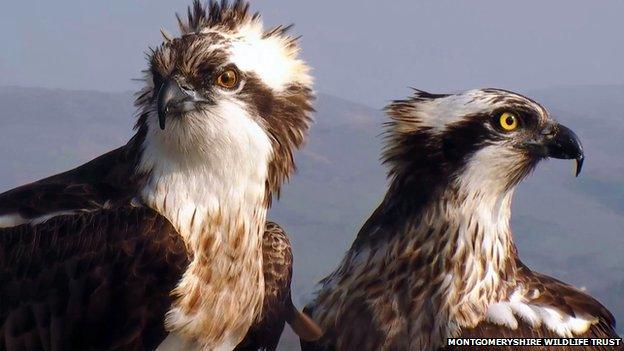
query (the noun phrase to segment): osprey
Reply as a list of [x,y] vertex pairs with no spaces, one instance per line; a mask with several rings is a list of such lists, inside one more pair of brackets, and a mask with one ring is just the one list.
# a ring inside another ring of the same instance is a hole
[[214,349],[233,349],[245,336],[250,327],[261,318],[265,292],[262,243],[268,206],[294,168],[293,151],[302,145],[310,123],[313,96],[308,66],[298,57],[297,40],[287,34],[288,26],[264,30],[259,15],[250,13],[246,3],[211,2],[206,8],[196,0],[185,21],[178,17],[181,35],[174,38],[164,32],[165,42],[149,52],[149,68],[145,73],[145,86],[137,95],[138,120],[135,134],[127,144],[73,170],[0,194],[0,349],[84,350],[89,349],[155,349],[170,331],[170,339],[163,347]]
[[[576,288],[528,269],[519,259],[510,228],[511,203],[515,187],[545,158],[575,159],[579,175],[584,157],[581,143],[571,130],[551,119],[546,109],[533,100],[512,92],[495,89],[480,89],[457,94],[439,95],[418,91],[408,100],[394,101],[385,109],[392,119],[387,125],[387,141],[383,158],[389,169],[390,187],[383,201],[361,228],[354,243],[337,269],[322,281],[316,298],[305,309],[326,333],[317,343],[302,342],[303,350],[441,350],[449,337],[519,337],[528,338],[551,337],[617,337],[612,314],[596,300]],[[612,349],[588,346],[587,350]],[[525,348],[515,346],[501,349],[517,350]]]

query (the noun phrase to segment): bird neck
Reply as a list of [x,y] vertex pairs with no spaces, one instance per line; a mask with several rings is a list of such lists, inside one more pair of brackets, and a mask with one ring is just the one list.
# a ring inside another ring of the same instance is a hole
[[170,155],[161,149],[167,146],[154,139],[145,142],[138,169],[149,176],[141,193],[142,201],[168,219],[185,241],[192,259],[182,278],[173,292],[175,299],[166,321],[167,328],[183,338],[200,344],[211,350],[225,344],[236,345],[243,337],[261,310],[264,293],[264,283],[262,271],[262,236],[268,204],[267,183],[271,150],[269,141],[256,137],[246,136],[246,143],[226,144],[246,131],[241,128],[237,136],[229,135],[213,148],[204,154],[200,153]]
[[[515,249],[510,229],[510,208],[514,190],[501,192],[495,187],[470,188],[452,184],[440,191],[434,190],[428,201],[417,207],[410,200],[411,193],[389,194],[377,213],[394,218],[384,224],[384,219],[373,221],[383,226],[395,221],[391,228],[378,232],[393,232],[383,245],[376,244],[366,249],[370,258],[383,260],[381,266],[397,268],[396,280],[410,282],[403,293],[407,296],[418,296],[419,300],[410,302],[413,316],[415,337],[428,336],[424,344],[455,335],[461,327],[473,327],[485,318],[489,305],[506,297],[509,287],[514,285],[516,272]],[[428,320],[416,316],[420,313],[431,314],[433,320]]]
[[[516,251],[510,228],[511,204],[514,190],[500,192],[494,188],[455,189],[451,187],[422,214],[422,223],[429,228],[435,228],[429,237],[419,239],[432,241],[434,251],[426,251],[429,255],[442,257],[444,262],[440,269],[442,275],[448,276],[450,280],[442,289],[441,308],[447,311],[450,324],[462,327],[473,327],[485,317],[489,305],[505,298],[510,286],[514,285],[516,268]],[[414,233],[425,233],[422,229]],[[426,262],[434,258],[426,257]]]
[[[502,299],[515,279],[515,250],[509,229],[510,209],[513,191],[494,193],[493,187],[475,188],[475,192],[463,190],[472,188],[449,184],[439,188],[424,188],[406,183],[398,187],[393,183],[384,201],[364,225],[352,247],[338,268],[323,282],[323,286],[316,298],[317,305],[322,307],[314,311],[316,319],[324,326],[350,327],[354,322],[351,318],[362,318],[354,312],[365,301],[364,317],[370,314],[384,341],[399,348],[407,348],[398,340],[409,340],[409,348],[429,350],[439,348],[447,337],[456,336],[462,327],[474,326],[486,317],[488,306]],[[428,193],[418,194],[419,189]]]
[[256,237],[249,238],[253,243],[260,244],[258,233],[264,225],[269,199],[267,184],[269,168],[273,152],[270,141],[255,124],[239,122],[240,125],[227,126],[210,136],[212,140],[198,142],[195,149],[180,146],[175,130],[171,132],[154,129],[149,130],[143,141],[137,168],[138,173],[148,174],[141,193],[142,200],[149,206],[167,218],[184,238],[190,249],[197,253],[207,251],[205,240],[214,240],[218,246],[224,247],[231,243],[234,249],[239,248],[240,235],[254,233]]
[[[487,290],[485,296],[494,297],[497,286],[514,277],[509,275],[514,272],[516,252],[510,227],[511,205],[515,189],[495,179],[481,176],[475,177],[466,176],[458,178],[447,176],[448,182],[438,182],[438,186],[403,178],[402,182],[395,179],[386,197],[374,216],[373,224],[385,226],[389,236],[384,239],[393,242],[408,242],[418,255],[422,256],[423,265],[443,256],[445,273],[452,273],[460,286],[459,290],[464,294],[474,293],[473,289]],[[367,234],[369,241],[375,242],[374,235]],[[362,230],[370,232],[372,227]]]

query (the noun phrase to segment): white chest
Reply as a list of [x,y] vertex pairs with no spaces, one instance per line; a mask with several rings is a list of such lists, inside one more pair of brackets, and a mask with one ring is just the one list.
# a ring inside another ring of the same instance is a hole
[[[266,182],[272,149],[270,141],[262,129],[233,104],[215,108],[229,110],[216,115],[186,116],[186,125],[174,125],[170,131],[152,129],[145,144],[140,168],[150,176],[141,194],[142,200],[169,220],[185,240],[194,257],[172,294],[176,298],[166,318],[167,329],[188,344],[199,345],[199,349],[214,349],[220,345],[238,343],[244,336],[256,317],[261,312],[264,290],[261,243],[267,208]],[[195,133],[201,129],[201,137]]]

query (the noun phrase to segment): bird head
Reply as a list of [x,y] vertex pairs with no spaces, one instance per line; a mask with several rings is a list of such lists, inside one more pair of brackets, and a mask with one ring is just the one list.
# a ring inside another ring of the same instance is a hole
[[229,152],[235,157],[249,155],[260,157],[264,153],[270,153],[269,182],[273,191],[279,190],[279,185],[294,168],[292,152],[302,144],[311,120],[313,94],[308,66],[298,56],[297,38],[288,35],[289,26],[279,26],[265,31],[258,13],[250,13],[248,4],[240,0],[230,4],[225,0],[220,2],[211,1],[205,6],[196,0],[188,10],[187,20],[177,17],[181,35],[175,37],[163,31],[164,42],[148,52],[149,67],[145,72],[145,87],[137,96],[140,117],[136,126],[158,150],[172,159],[201,160],[203,154]]
[[580,173],[584,158],[583,150],[579,139],[573,131],[552,119],[545,108],[533,100],[516,93],[497,89],[479,89],[456,94],[440,95],[417,91],[410,99],[392,102],[386,109],[392,120],[389,124],[389,139],[385,153],[385,161],[391,165],[391,175],[406,179],[413,177],[422,180],[421,186],[441,183],[443,178],[459,187],[471,187],[473,191],[486,192],[490,190],[497,192],[506,192],[516,185],[544,158],[576,159],[576,176]]

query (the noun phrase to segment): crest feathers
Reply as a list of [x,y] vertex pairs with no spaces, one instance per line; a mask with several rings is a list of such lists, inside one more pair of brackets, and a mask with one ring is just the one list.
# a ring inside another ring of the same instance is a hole
[[234,31],[238,28],[243,25],[259,19],[260,15],[257,13],[250,14],[249,9],[249,3],[242,0],[237,0],[230,4],[227,0],[217,1],[212,0],[205,6],[198,0],[194,0],[193,5],[189,6],[187,10],[187,21],[185,22],[180,15],[176,14],[181,34],[199,33],[204,30],[212,28],[218,28],[223,30]]

